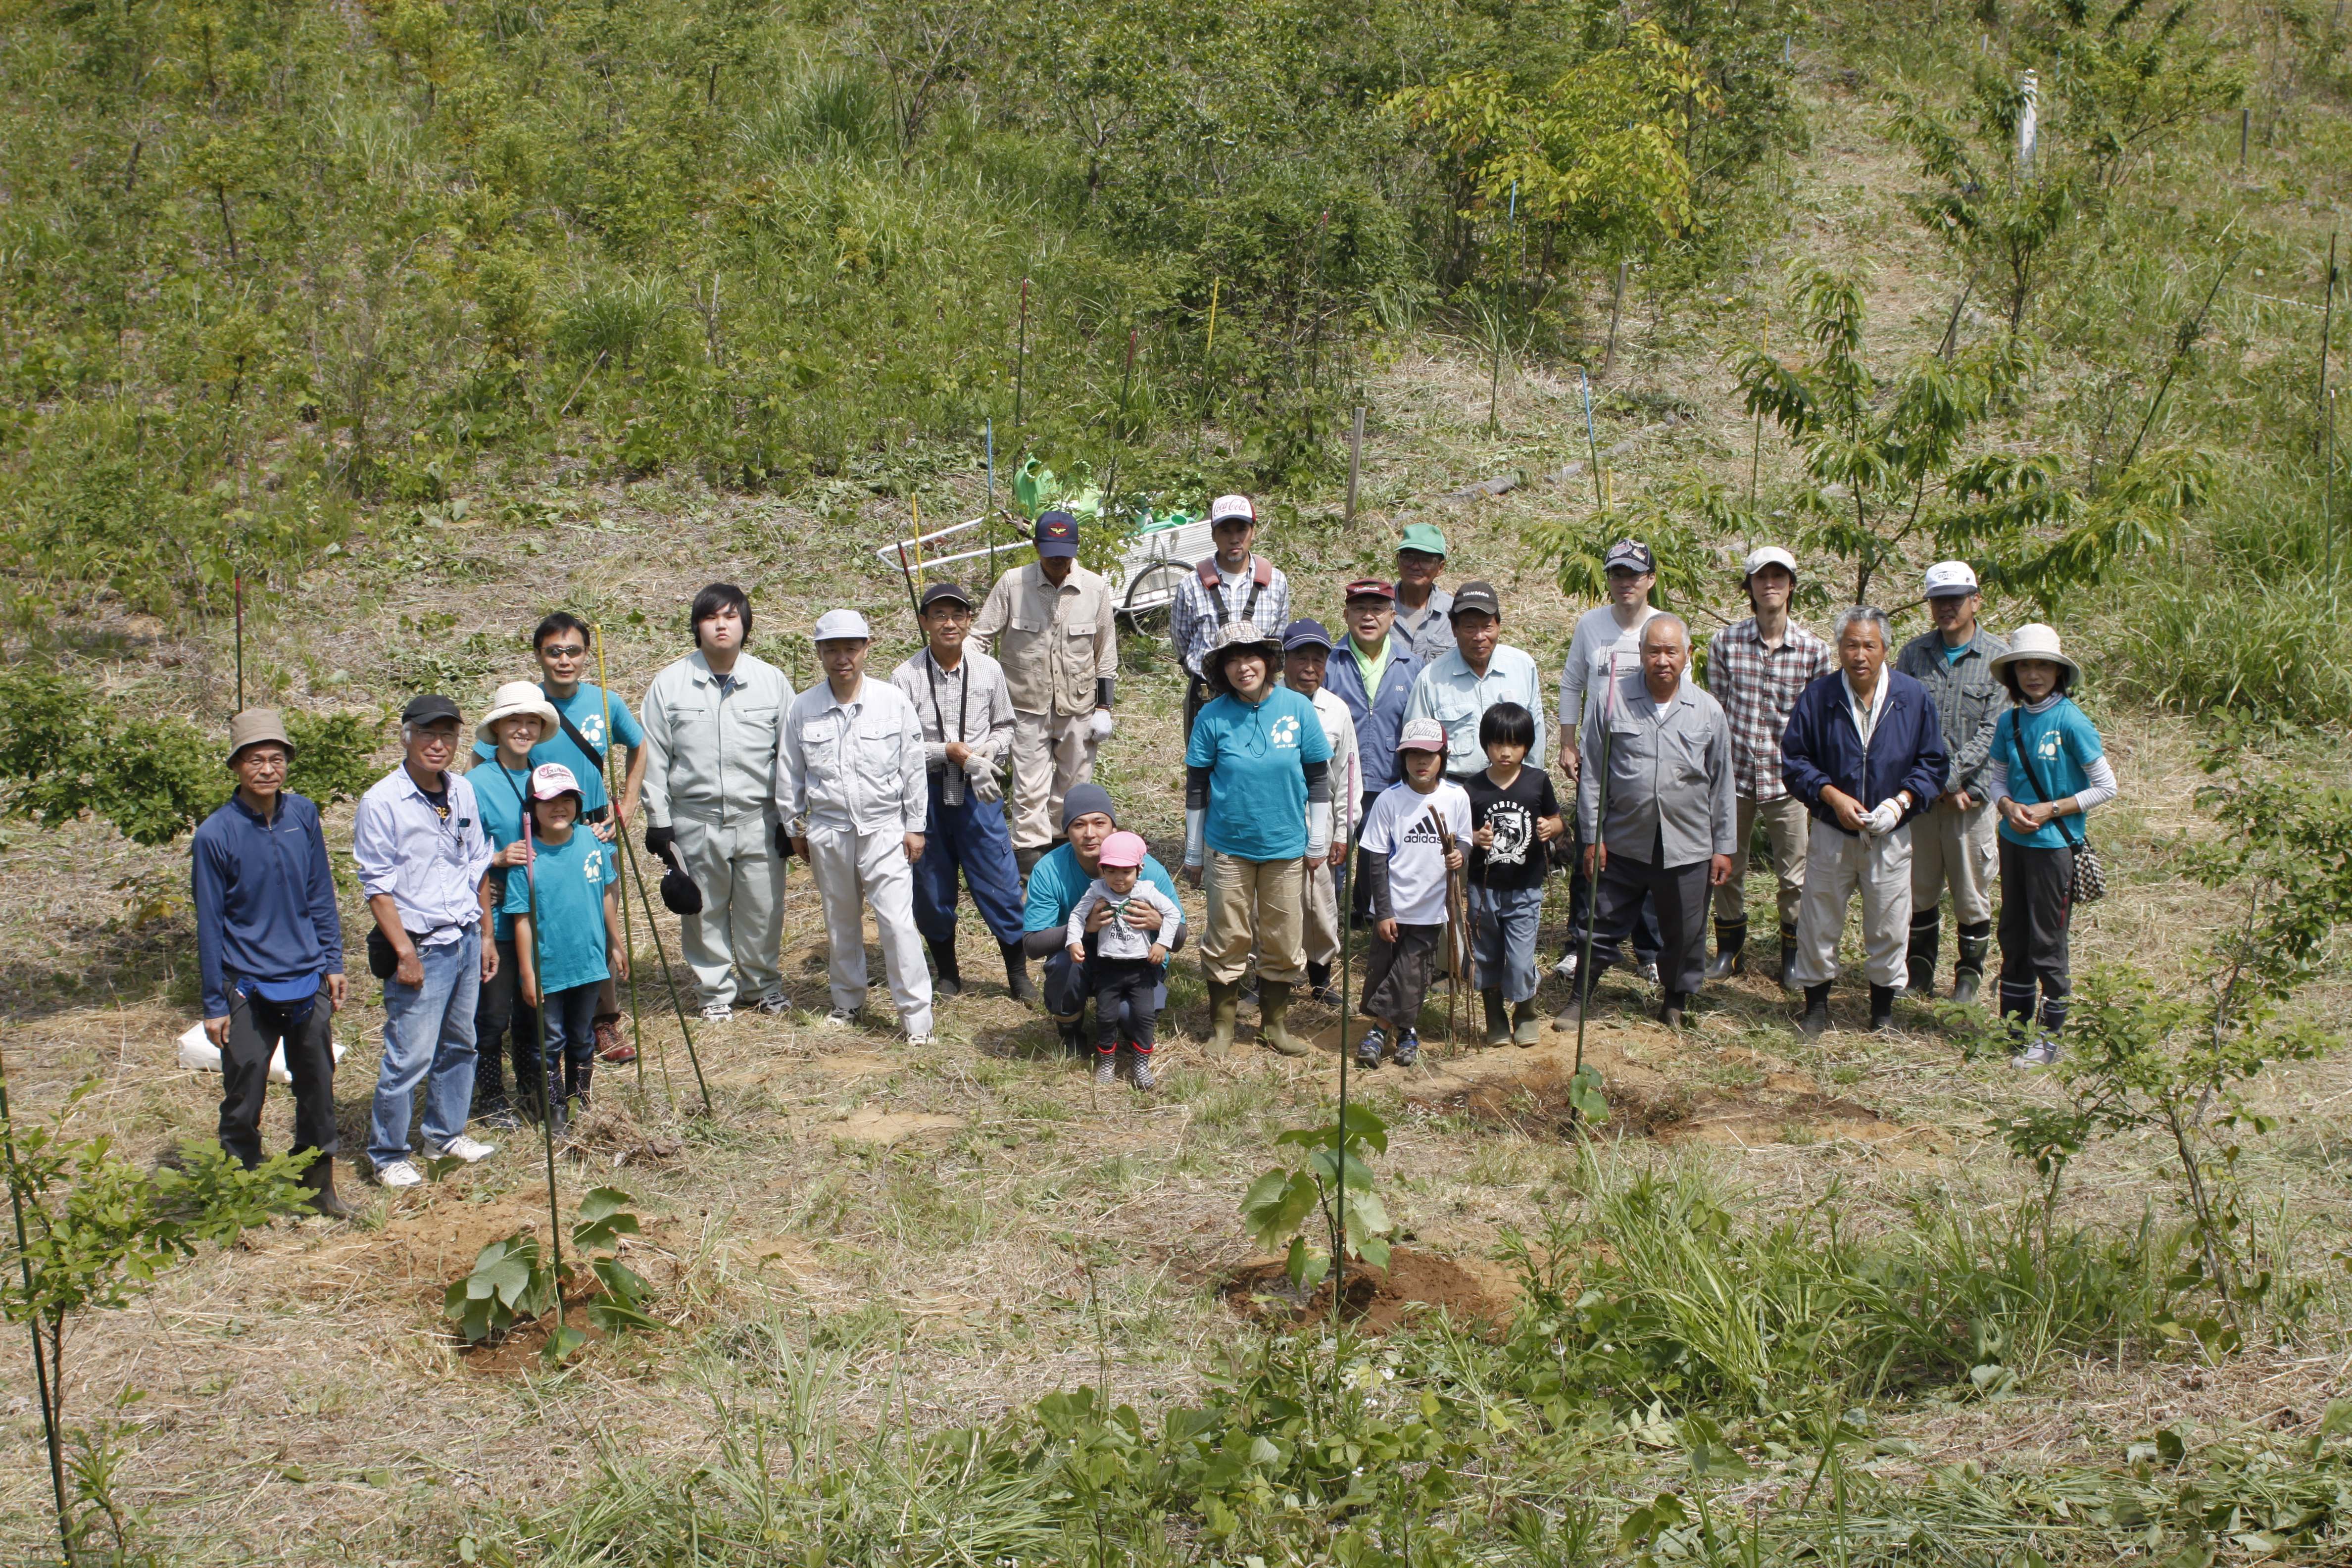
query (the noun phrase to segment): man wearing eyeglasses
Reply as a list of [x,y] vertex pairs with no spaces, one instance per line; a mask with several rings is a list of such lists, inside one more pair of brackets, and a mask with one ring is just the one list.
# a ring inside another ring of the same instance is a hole
[[[576,616],[560,609],[546,616],[533,631],[533,651],[541,670],[541,691],[559,714],[559,721],[530,752],[531,766],[557,763],[569,769],[582,787],[582,818],[598,838],[611,842],[635,813],[646,765],[643,731],[624,700],[583,678],[595,653],[590,626]],[[599,989],[594,1024],[598,1058],[621,1065],[635,1060],[635,1051],[623,1040],[617,1026],[621,1015],[616,983],[608,975]],[[610,801],[605,784],[605,757],[615,741],[625,753],[620,802]],[[475,757],[486,761],[495,757],[496,746],[485,742],[474,745]]]

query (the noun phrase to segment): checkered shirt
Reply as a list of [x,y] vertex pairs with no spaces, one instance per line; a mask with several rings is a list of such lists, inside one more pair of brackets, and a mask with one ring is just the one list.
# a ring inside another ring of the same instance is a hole
[[1706,688],[1723,708],[1731,729],[1736,795],[1760,804],[1783,798],[1789,794],[1782,778],[1781,744],[1789,717],[1800,695],[1812,680],[1835,669],[1836,664],[1828,644],[1790,621],[1780,649],[1768,648],[1759,639],[1753,617],[1738,622],[1713,638],[1707,648]]
[[1250,609],[1254,584],[1252,574],[1257,556],[1252,556],[1252,567],[1230,584],[1219,584],[1224,602],[1221,612],[1217,594],[1201,581],[1197,569],[1184,574],[1171,606],[1171,641],[1184,668],[1193,676],[1201,675],[1202,659],[1224,624],[1244,619],[1251,620],[1263,635],[1278,639],[1290,620],[1287,579],[1279,568],[1272,568],[1270,582],[1257,591],[1255,609]]

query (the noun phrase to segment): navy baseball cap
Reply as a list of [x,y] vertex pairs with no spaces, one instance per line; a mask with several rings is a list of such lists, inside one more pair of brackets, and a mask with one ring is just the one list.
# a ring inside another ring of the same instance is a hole
[[1078,552],[1078,525],[1076,519],[1066,511],[1055,510],[1040,513],[1035,522],[1034,536],[1036,552],[1040,558],[1058,557],[1074,558]]
[[1309,618],[1301,618],[1290,622],[1283,635],[1283,647],[1286,652],[1302,648],[1318,647],[1328,650],[1335,646],[1330,634],[1318,621]]

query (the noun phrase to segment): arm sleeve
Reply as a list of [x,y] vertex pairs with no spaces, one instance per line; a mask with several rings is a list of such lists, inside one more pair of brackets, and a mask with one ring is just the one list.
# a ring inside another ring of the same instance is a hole
[[1811,719],[1812,705],[1801,695],[1792,708],[1780,742],[1783,785],[1810,808],[1820,805],[1822,789],[1831,782],[1811,758],[1815,739]]
[[1535,732],[1533,744],[1528,753],[1529,758],[1539,761],[1549,756],[1547,742],[1549,737],[1546,708],[1543,699],[1542,683],[1539,668],[1530,656],[1528,672],[1528,689],[1526,704],[1534,721]]
[[1097,656],[1097,701],[1101,706],[1109,707],[1109,685],[1118,669],[1118,646],[1117,631],[1116,606],[1108,583],[1103,583],[1098,593],[1099,606],[1096,641]]
[[2006,689],[1997,689],[1994,700],[1978,728],[1950,756],[1948,771],[1948,787],[1957,789],[1977,783],[1983,770],[2002,715],[2007,710],[2010,700]]
[[2084,767],[2088,786],[2076,792],[2074,798],[2081,813],[2087,815],[2091,810],[2113,802],[2118,795],[2117,782],[2111,765],[2104,754],[2092,759]]
[[670,826],[670,804],[667,788],[671,756],[670,725],[666,705],[661,701],[659,676],[643,698],[644,740],[647,758],[640,790],[647,826]]
[[1170,640],[1187,673],[1196,678],[1200,675],[1199,659],[1191,650],[1194,634],[1195,616],[1186,584],[1180,583],[1170,606]]
[[780,724],[780,737],[775,780],[775,806],[782,820],[789,828],[801,826],[804,814],[804,784],[799,731],[793,707],[788,707]]
[[[496,850],[490,840],[488,824],[482,815],[479,799],[468,781],[465,785],[472,820],[472,837],[468,851],[467,867],[467,881],[478,889],[488,873]],[[455,792],[460,776],[452,776],[450,788]]]
[[1432,688],[1426,678],[1433,666],[1424,665],[1414,676],[1399,729],[1401,733],[1402,723],[1417,719],[1434,717],[1430,697]]
[[1185,785],[1185,804],[1188,810],[1205,809],[1208,802],[1212,769],[1208,766],[1198,764],[1187,765]]
[[1065,925],[1062,935],[1064,946],[1083,945],[1086,933],[1085,927],[1086,921],[1097,900],[1090,888],[1077,901]]
[[1022,568],[1014,567],[1003,573],[992,586],[972,626],[971,635],[988,646],[992,655],[995,651],[996,642],[1010,618],[1010,584]]
[[[1919,706],[1918,742],[1914,764],[1898,787],[1912,794],[1912,804],[1902,818],[1906,821],[1931,808],[1947,778],[1949,754],[1943,742],[1941,728],[1931,701],[1923,699]],[[1864,803],[1873,807],[1878,803]]]
[[1328,760],[1306,762],[1302,763],[1309,802],[1328,805],[1331,799],[1330,766]]
[[1732,745],[1727,719],[1718,710],[1711,728],[1707,750],[1710,770],[1710,803],[1714,831],[1714,853],[1737,857],[1740,853],[1737,839],[1737,806]]
[[214,845],[200,837],[194,845],[192,859],[192,894],[195,921],[204,1013],[206,1018],[225,1017],[230,1011],[222,957],[222,927],[225,905],[225,875]]
[[353,828],[353,853],[364,897],[392,896],[396,887],[396,841],[389,818],[389,808],[363,797],[355,815]]
[[989,728],[987,736],[973,748],[977,754],[985,758],[987,767],[992,769],[999,764],[1012,744],[1016,721],[1010,699],[1008,684],[1000,677],[992,690],[989,704]]
[[1579,770],[1576,802],[1576,816],[1580,843],[1590,844],[1599,841],[1599,791],[1602,770],[1600,761],[1601,741],[1601,712],[1596,710],[1586,714],[1581,725],[1579,748],[1582,764]]
[[644,743],[644,731],[622,698],[609,693],[612,705],[612,736],[622,748],[634,751]]
[[1139,881],[1139,887],[1149,889],[1149,898],[1160,910],[1163,917],[1163,924],[1156,935],[1168,948],[1171,954],[1181,946],[1185,926],[1184,915],[1181,905],[1163,891],[1147,881]]
[[344,953],[337,896],[320,819],[314,810],[309,834],[310,863],[308,878],[309,906],[325,963],[326,973],[333,974],[344,972]]
[[1999,801],[2011,798],[2008,779],[2008,769],[2002,762],[1988,760],[1986,778],[1989,801],[1997,805]]
[[919,836],[926,830],[929,805],[928,751],[920,721],[912,702],[908,700],[901,722],[900,776],[902,802],[902,832]]
[[1370,914],[1373,920],[1392,919],[1392,903],[1391,894],[1388,856],[1384,853],[1367,852],[1360,856]]
[[1115,676],[1105,675],[1097,678],[1096,684],[1096,705],[1108,710],[1115,706]]

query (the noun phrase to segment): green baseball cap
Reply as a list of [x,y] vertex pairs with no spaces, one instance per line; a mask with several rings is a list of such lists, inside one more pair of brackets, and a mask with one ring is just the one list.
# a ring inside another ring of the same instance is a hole
[[1398,550],[1413,550],[1443,558],[1448,553],[1445,539],[1441,530],[1434,524],[1421,522],[1407,525],[1403,530]]

